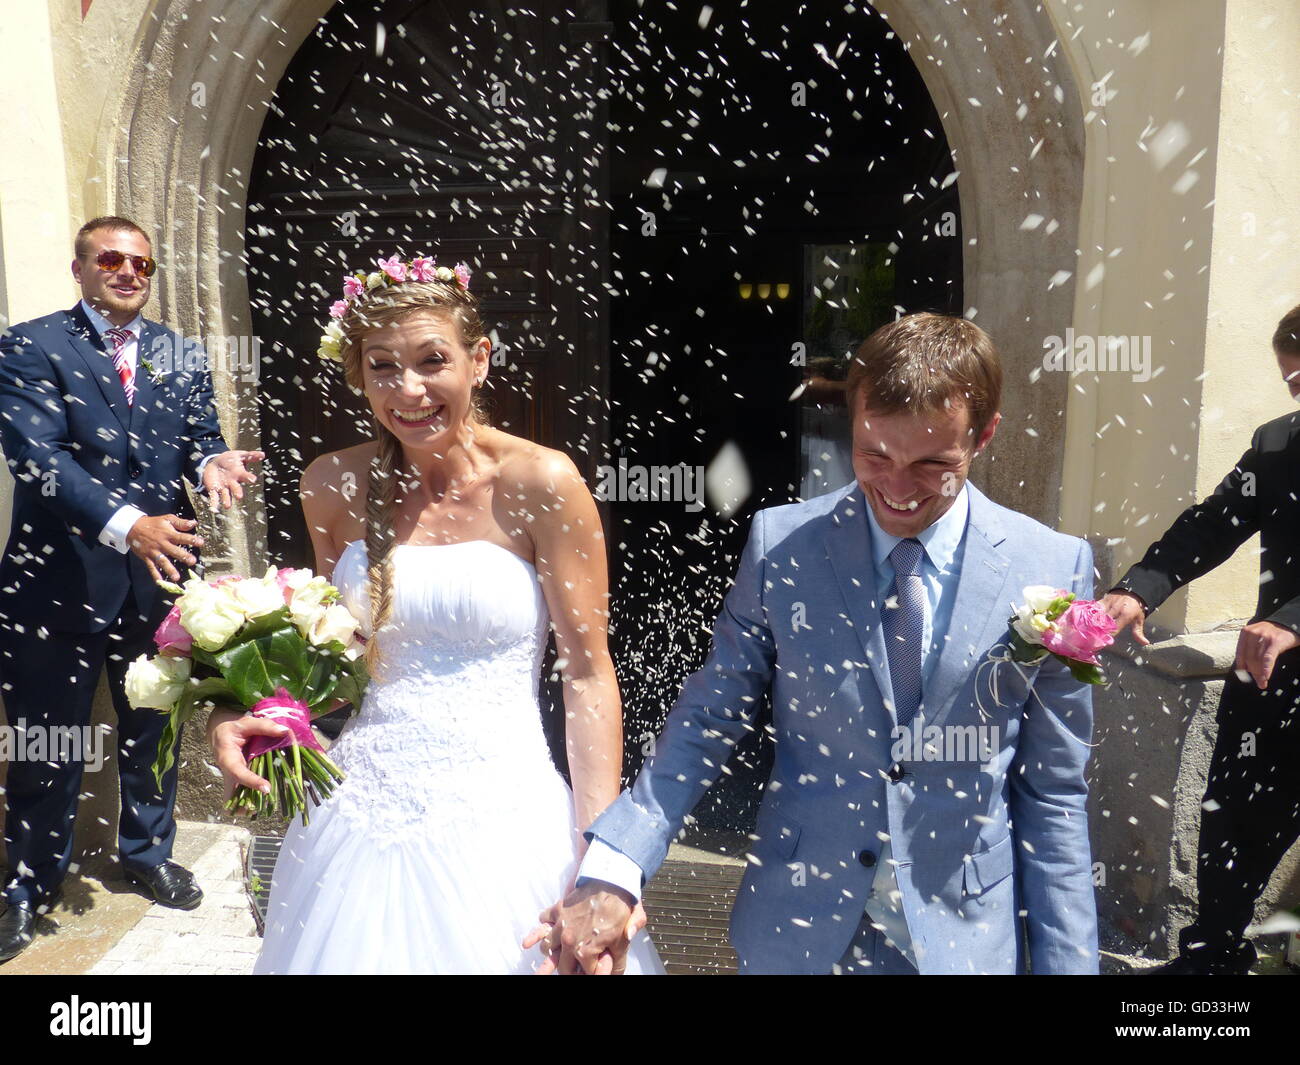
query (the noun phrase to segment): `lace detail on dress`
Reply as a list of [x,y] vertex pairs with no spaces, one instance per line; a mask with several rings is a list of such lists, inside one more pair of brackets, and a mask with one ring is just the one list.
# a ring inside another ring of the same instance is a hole
[[[532,566],[521,559],[501,565],[507,550],[482,540],[449,545],[400,547],[396,555],[394,604],[390,623],[381,633],[382,670],[369,686],[361,708],[329,752],[348,777],[331,801],[353,828],[378,841],[393,842],[425,830],[431,821],[496,821],[521,807],[530,792],[564,786],[551,760],[537,701],[538,677],[549,621]],[[340,559],[334,578],[349,608],[366,622],[364,545],[352,544]]]

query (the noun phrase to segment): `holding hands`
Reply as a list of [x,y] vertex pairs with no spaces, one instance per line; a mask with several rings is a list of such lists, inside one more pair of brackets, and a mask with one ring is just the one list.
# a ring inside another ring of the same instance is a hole
[[538,971],[538,975],[620,975],[624,972],[628,948],[631,940],[648,921],[643,906],[623,890],[599,881],[589,880],[580,887],[572,888],[564,899],[538,915],[540,924],[529,933],[522,945],[527,949],[540,943],[548,958]]

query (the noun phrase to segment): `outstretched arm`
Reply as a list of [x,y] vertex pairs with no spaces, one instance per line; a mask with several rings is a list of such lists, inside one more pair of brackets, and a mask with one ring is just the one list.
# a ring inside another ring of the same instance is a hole
[[[562,973],[609,971],[604,959],[614,957],[616,967],[626,950],[626,925],[641,881],[654,876],[683,820],[720,773],[739,739],[749,730],[771,679],[776,650],[763,605],[764,542],[762,512],[756,518],[737,575],[715,627],[713,644],[706,665],[689,678],[632,790],[621,795],[590,827],[591,848],[580,872],[577,889],[541,919],[554,927],[550,938],[556,963]],[[621,864],[632,869],[631,881],[616,887],[601,880]]]

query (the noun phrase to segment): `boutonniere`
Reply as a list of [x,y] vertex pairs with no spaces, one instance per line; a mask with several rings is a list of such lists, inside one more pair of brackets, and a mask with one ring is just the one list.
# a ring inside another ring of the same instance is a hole
[[141,367],[148,377],[152,384],[156,386],[162,384],[165,376],[152,364],[148,358],[141,358]]
[[[1013,603],[1006,638],[992,648],[982,666],[993,666],[991,685],[994,702],[1001,708],[996,682],[996,664],[1009,662],[1028,680],[1022,667],[1037,666],[1050,655],[1064,663],[1077,681],[1100,686],[1108,682],[1095,655],[1102,649],[1112,644],[1117,625],[1096,600],[1079,599],[1072,593],[1047,586],[1028,586],[1023,591],[1025,602],[1020,606]],[[977,704],[982,716],[986,716],[983,706],[979,704],[977,687]]]

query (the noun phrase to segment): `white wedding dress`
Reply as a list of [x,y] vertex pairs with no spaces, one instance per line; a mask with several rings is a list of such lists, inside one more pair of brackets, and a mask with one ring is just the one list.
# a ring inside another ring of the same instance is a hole
[[[384,634],[383,672],[372,681],[357,714],[329,751],[347,777],[323,806],[313,808],[306,828],[297,818],[288,830],[274,873],[258,973],[529,973],[541,964],[542,952],[519,945],[543,909],[558,899],[576,868],[572,795],[553,764],[543,731],[536,691],[549,623],[545,602],[533,566],[502,546],[479,540],[445,545],[400,545],[394,548],[392,615]],[[364,542],[347,546],[333,576],[346,605],[368,630],[369,609]],[[662,965],[644,930],[629,948],[628,972],[661,973]]]

